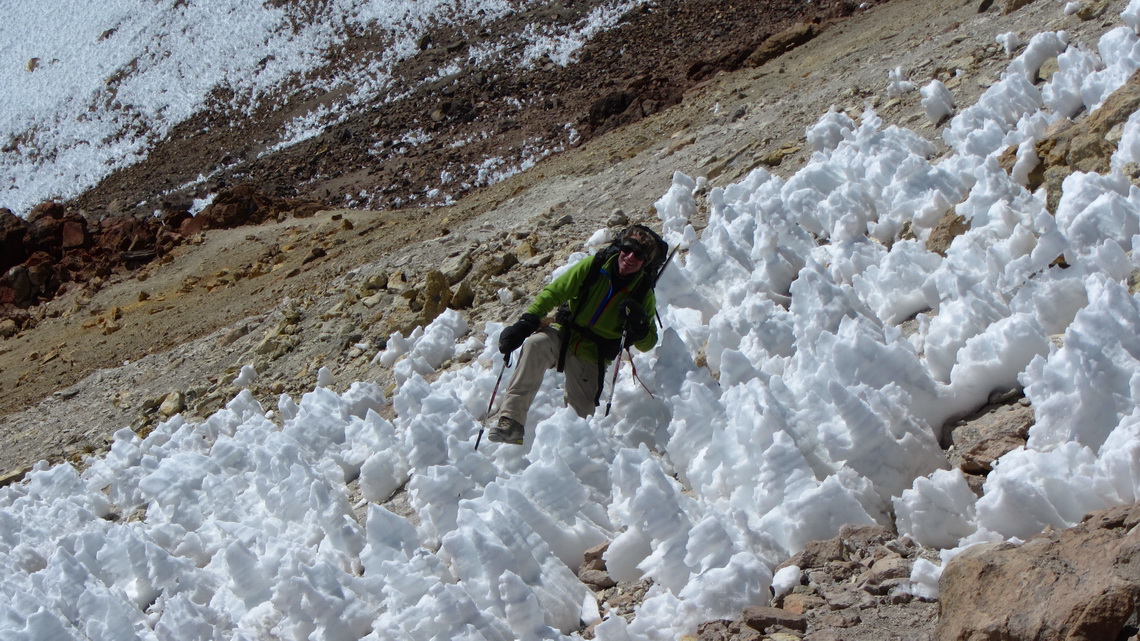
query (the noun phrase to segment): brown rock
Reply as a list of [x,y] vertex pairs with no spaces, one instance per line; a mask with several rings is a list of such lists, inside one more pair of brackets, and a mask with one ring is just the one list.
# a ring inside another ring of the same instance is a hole
[[308,255],[302,260],[302,264],[305,265],[316,260],[326,257],[328,255],[326,250],[322,247],[318,246],[313,246]]
[[872,563],[871,568],[860,577],[861,582],[868,585],[879,585],[891,579],[897,579],[910,577],[913,561],[896,555],[883,558]]
[[212,203],[196,216],[203,227],[214,228],[229,228],[263,221],[268,217],[272,204],[269,198],[258,193],[253,185],[243,184],[230,189],[220,192]]
[[5,273],[12,267],[21,263],[27,258],[27,253],[25,240],[28,226],[25,220],[12,213],[9,209],[0,208],[0,273]]
[[1108,9],[1109,4],[1107,0],[1090,0],[1080,5],[1076,12],[1076,16],[1083,21],[1087,21],[1099,19]]
[[199,216],[193,216],[182,220],[177,228],[180,235],[187,237],[192,236],[204,230],[207,226],[208,221],[204,218]]
[[834,612],[822,615],[819,620],[820,625],[829,628],[847,628],[852,627],[861,623],[862,619],[857,611],[845,610],[844,611]]
[[1038,535],[1018,546],[1007,543],[973,546],[950,561],[940,577],[940,615],[934,636],[940,640],[1019,639],[1089,641],[1119,638],[1140,600],[1140,529],[1140,505],[1132,504],[1089,515],[1075,528]]
[[964,217],[959,215],[954,210],[946,213],[927,238],[926,245],[927,250],[944,256],[954,238],[965,233],[971,227]]
[[809,633],[804,637],[804,641],[843,641],[843,635],[840,631],[832,629],[826,629],[824,630],[819,630]]
[[1102,135],[1095,133],[1080,133],[1071,139],[1067,161],[1073,170],[1085,172],[1091,172],[1098,171],[1107,173],[1109,159],[1116,148],[1116,144],[1108,141]]
[[261,223],[287,213],[299,218],[312,216],[325,207],[319,203],[307,200],[278,198],[258,191],[254,185],[242,184],[231,189],[220,192],[212,203],[196,216],[180,221],[179,228],[183,235],[188,235],[207,228],[230,228],[244,225]]
[[54,257],[45,252],[37,251],[25,261],[24,265],[27,269],[27,276],[32,287],[32,296],[45,295],[49,296],[54,293],[59,284],[56,275]]
[[596,589],[607,589],[617,585],[616,581],[604,570],[584,569],[579,572],[578,577],[584,584],[594,587]]
[[89,240],[87,230],[87,221],[83,218],[79,216],[70,216],[63,221],[61,233],[61,248],[65,250],[80,248],[87,246]]
[[448,285],[456,285],[471,271],[472,263],[470,256],[470,252],[466,252],[458,256],[454,257],[448,260],[443,266],[441,270],[445,275]]
[[153,251],[159,224],[154,218],[118,218],[111,220],[105,220],[101,225],[92,252],[115,264],[121,264],[124,254]]
[[[746,626],[740,621],[717,620],[703,623],[698,626],[695,641],[760,641],[763,637],[760,632]],[[694,637],[688,637],[691,641]]]
[[47,201],[36,206],[27,214],[27,222],[33,223],[44,218],[59,219],[64,216],[65,210],[62,204],[55,202]]
[[19,306],[24,306],[31,302],[35,290],[28,275],[28,268],[24,265],[17,265],[9,270],[2,279],[4,286],[3,290],[0,294],[0,303],[4,303]]
[[504,275],[519,262],[517,256],[511,252],[505,252],[501,254],[489,256],[481,260],[474,269],[473,274],[476,280]]
[[588,549],[584,554],[584,558],[579,571],[588,569],[601,570],[607,570],[606,565],[603,557],[609,546],[609,542],[605,542]]
[[[1056,211],[1062,180],[1075,170],[1086,171],[1107,172],[1110,158],[1117,145],[1105,139],[1108,132],[1125,121],[1140,108],[1140,72],[1137,72],[1122,86],[1110,95],[1098,109],[1083,120],[1075,124],[1065,120],[1050,126],[1034,147],[1043,167],[1042,176],[1048,195],[1047,207],[1052,211]],[[1031,184],[1030,189],[1038,186]]]
[[778,608],[763,606],[750,606],[744,609],[742,617],[747,626],[762,633],[775,626],[780,626],[794,630],[805,631],[807,627],[806,617]]
[[31,469],[28,467],[24,467],[16,470],[12,470],[0,473],[0,487],[6,487],[15,483],[22,481],[26,475]]
[[794,614],[803,615],[809,611],[826,605],[826,601],[818,596],[807,594],[792,593],[785,596],[782,602],[782,608]]
[[1034,0],[1007,0],[1003,10],[1003,14],[1007,15],[1030,4]]
[[185,209],[171,209],[162,211],[160,218],[162,226],[169,230],[179,231],[184,222],[194,217]]
[[422,305],[423,324],[428,324],[446,310],[451,302],[452,294],[448,286],[446,277],[439,270],[431,270],[425,275],[425,279],[421,294],[418,299]]
[[947,454],[950,464],[968,474],[988,473],[992,468],[993,462],[1008,452],[1025,445],[1029,430],[1034,422],[1033,408],[1013,403],[986,407],[978,413],[954,423],[944,434],[949,434],[953,446]]
[[1011,145],[1004,150],[998,157],[998,164],[1001,169],[1007,173],[1011,173],[1017,159],[1017,154],[1018,146]]
[[468,309],[472,307],[475,301],[475,291],[467,281],[462,281],[452,297],[450,304],[451,308],[459,310]]
[[894,538],[894,533],[888,528],[878,525],[856,524],[845,524],[840,529],[838,538],[842,541],[847,550],[867,549],[884,544]]
[[777,569],[793,565],[805,570],[823,567],[827,562],[845,560],[845,551],[840,538],[835,538],[823,541],[813,541],[806,544],[804,550],[782,563]]
[[827,576],[829,581],[846,581],[862,572],[866,569],[864,565],[857,561],[829,561],[823,568],[822,573]]
[[601,127],[608,119],[625,111],[637,98],[636,94],[620,90],[611,92],[597,99],[591,106],[588,113],[588,121],[592,127]]
[[809,41],[817,35],[818,31],[814,24],[800,23],[789,28],[767,39],[747,58],[746,63],[752,67],[757,67]]
[[834,610],[841,610],[851,608],[862,608],[874,605],[874,598],[865,591],[849,585],[834,585],[821,588],[821,596],[827,601],[828,607]]
[[60,218],[44,215],[29,224],[26,239],[29,253],[40,252],[45,252],[59,258],[62,241],[63,222]]

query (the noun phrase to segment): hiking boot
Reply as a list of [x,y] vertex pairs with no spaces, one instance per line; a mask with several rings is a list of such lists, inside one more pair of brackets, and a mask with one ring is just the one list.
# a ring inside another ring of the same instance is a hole
[[506,416],[502,416],[495,427],[491,428],[488,439],[492,442],[522,445],[525,433],[524,426],[520,423]]

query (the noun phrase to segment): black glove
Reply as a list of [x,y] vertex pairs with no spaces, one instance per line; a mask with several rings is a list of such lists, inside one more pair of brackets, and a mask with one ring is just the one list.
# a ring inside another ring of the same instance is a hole
[[508,326],[501,331],[499,338],[499,349],[502,354],[506,355],[511,353],[520,347],[528,336],[532,334],[539,328],[540,320],[535,314],[528,313],[524,313],[518,321],[512,325]]
[[622,304],[620,312],[626,337],[626,343],[629,344],[635,343],[645,338],[649,334],[650,326],[650,321],[643,307],[638,302],[631,299],[626,299]]

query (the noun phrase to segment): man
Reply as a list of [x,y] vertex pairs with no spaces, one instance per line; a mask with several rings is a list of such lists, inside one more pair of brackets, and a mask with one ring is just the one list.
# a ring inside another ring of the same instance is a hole
[[[490,430],[489,439],[493,442],[522,444],[528,411],[541,385],[545,372],[555,366],[566,375],[565,400],[582,418],[592,414],[600,398],[606,364],[621,355],[623,328],[626,346],[633,345],[643,352],[651,349],[657,342],[656,326],[650,321],[656,314],[653,287],[657,274],[650,271],[659,267],[666,247],[657,234],[645,226],[635,225],[623,231],[611,250],[604,250],[577,263],[542,290],[518,321],[502,330],[499,341],[500,352],[507,356],[521,346],[521,357],[506,390],[497,425]],[[541,328],[541,320],[554,308],[560,308],[554,324]]]

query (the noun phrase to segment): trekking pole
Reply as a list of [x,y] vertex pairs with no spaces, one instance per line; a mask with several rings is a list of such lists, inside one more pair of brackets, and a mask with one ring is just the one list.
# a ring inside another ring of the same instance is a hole
[[481,424],[474,449],[477,450],[484,432],[486,420],[490,416],[494,401],[498,392],[505,369],[509,366],[510,354],[504,354],[503,361],[498,374],[495,385],[493,389],[485,416]]
[[621,340],[621,347],[615,359],[614,368],[611,383],[611,388],[607,402],[606,410],[604,416],[608,416],[611,409],[621,361],[622,350],[626,349],[626,342],[627,334],[625,325],[623,325]]

